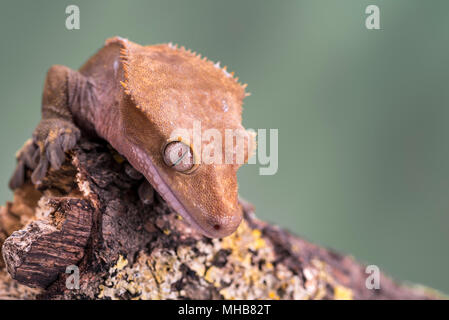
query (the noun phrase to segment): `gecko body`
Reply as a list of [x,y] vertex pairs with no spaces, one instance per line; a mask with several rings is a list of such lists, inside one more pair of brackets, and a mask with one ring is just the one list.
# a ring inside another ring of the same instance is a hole
[[[169,44],[142,46],[120,37],[115,37],[107,40],[104,46],[77,71],[60,65],[51,66],[45,81],[42,102],[42,118],[33,134],[33,144],[18,156],[18,164],[9,186],[14,189],[23,184],[26,167],[34,170],[31,177],[32,183],[39,184],[45,176],[49,166],[57,170],[65,160],[65,152],[74,147],[82,132],[105,139],[140,172],[173,209],[203,234],[213,238],[226,236],[234,232],[242,220],[242,211],[239,203],[236,173],[241,164],[204,164],[195,162],[195,153],[188,137],[171,138],[171,133],[178,128],[192,128],[194,121],[201,121],[202,130],[214,128],[224,135],[225,129],[244,130],[241,123],[241,106],[246,91],[232,75],[206,59],[187,50]],[[179,154],[179,159],[173,161],[172,154]],[[250,152],[245,152],[246,162]]]

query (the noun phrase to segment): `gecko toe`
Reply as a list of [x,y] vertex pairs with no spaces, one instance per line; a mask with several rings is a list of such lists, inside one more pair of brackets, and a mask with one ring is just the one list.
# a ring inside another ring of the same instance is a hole
[[43,154],[42,152],[41,157],[39,163],[33,172],[31,176],[31,180],[33,184],[38,185],[42,183],[42,181],[46,175],[49,165],[49,163],[44,152]]
[[14,172],[9,182],[9,189],[14,190],[18,188],[23,185],[25,178],[25,164],[23,160],[19,160],[17,164]]
[[25,181],[26,172],[27,168],[32,170],[36,168],[38,162],[34,156],[40,152],[38,148],[30,139],[22,148],[18,153],[17,158],[17,162],[16,167],[11,177],[8,185],[10,189],[14,190],[22,186]]
[[38,159],[39,151],[38,147],[33,143],[31,143],[24,149],[20,156],[19,162],[21,160],[23,161],[25,166],[31,169],[35,169],[38,163]]
[[150,183],[148,181],[144,180],[140,185],[138,189],[138,194],[140,199],[144,205],[149,205],[153,203],[154,201],[154,189]]
[[66,132],[62,135],[60,137],[60,143],[63,151],[65,152],[71,150],[76,144],[76,143],[80,136],[80,133],[78,129],[75,128],[71,130]]
[[29,168],[33,170],[36,168],[39,162],[40,156],[40,152],[39,148],[36,147],[32,156],[30,160],[30,163]]
[[65,154],[60,143],[59,144],[59,139],[58,139],[53,142],[47,145],[46,150],[46,155],[53,169],[58,170],[61,166],[62,164],[65,160]]
[[132,179],[137,181],[143,179],[143,175],[128,163],[125,163],[125,167],[124,168],[126,175]]

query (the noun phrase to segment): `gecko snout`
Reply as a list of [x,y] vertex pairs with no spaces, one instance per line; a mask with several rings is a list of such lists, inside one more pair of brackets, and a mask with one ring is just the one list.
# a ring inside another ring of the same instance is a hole
[[242,211],[240,207],[236,211],[223,213],[223,211],[219,216],[215,215],[211,217],[208,223],[208,230],[207,234],[214,238],[222,238],[230,235],[236,231],[241,222],[242,218]]

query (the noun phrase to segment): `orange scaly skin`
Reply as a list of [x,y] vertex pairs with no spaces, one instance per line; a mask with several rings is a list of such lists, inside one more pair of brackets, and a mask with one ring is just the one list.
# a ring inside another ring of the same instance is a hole
[[[34,144],[18,156],[18,166],[9,185],[14,189],[23,182],[25,166],[33,169],[32,181],[39,185],[49,165],[57,169],[65,159],[64,152],[72,148],[79,137],[78,127],[88,134],[93,134],[105,139],[132,164],[135,169],[142,173],[169,205],[207,237],[224,237],[235,231],[242,218],[242,211],[238,201],[238,188],[236,176],[240,164],[200,164],[193,174],[181,173],[166,165],[161,151],[175,129],[183,128],[191,130],[195,121],[200,121],[202,132],[211,128],[217,129],[225,137],[225,129],[244,130],[241,124],[242,101],[245,96],[244,87],[227,72],[211,62],[185,49],[167,45],[142,46],[122,38],[116,37],[107,40],[104,46],[77,71],[61,66],[53,66],[48,73],[43,95],[42,110],[43,117],[33,136]],[[190,136],[181,138],[190,142]],[[249,156],[245,151],[245,162]],[[223,142],[223,156],[225,151]]]

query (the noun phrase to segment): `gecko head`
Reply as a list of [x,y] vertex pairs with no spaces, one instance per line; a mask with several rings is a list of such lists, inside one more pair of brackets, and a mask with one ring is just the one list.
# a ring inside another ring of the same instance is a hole
[[[250,157],[252,141],[241,124],[242,100],[246,96],[244,88],[232,75],[217,65],[187,50],[169,45],[143,46],[127,41],[118,40],[123,48],[121,52],[124,71],[124,98],[120,107],[120,120],[124,138],[122,150],[125,156],[135,168],[144,174],[147,179],[172,208],[200,232],[209,237],[224,237],[235,231],[242,219],[242,212],[238,199],[237,169]],[[236,141],[238,137],[246,137],[241,157],[235,155],[235,150],[226,141],[227,131],[234,133],[231,141]]]
[[[219,139],[216,135],[214,141],[208,141],[195,147],[188,139],[178,135],[168,140],[161,150],[161,156],[165,166],[159,170],[166,174],[171,189],[166,199],[173,208],[178,208],[178,212],[205,235],[211,237],[224,237],[235,231],[242,219],[242,211],[238,202],[238,190],[236,173],[240,165],[236,160],[236,156],[232,157],[233,150],[223,157],[232,158],[230,163],[224,163],[217,157],[202,159],[197,148],[199,147],[205,151],[203,155],[216,155],[221,153],[222,143],[214,144]],[[248,139],[242,140],[244,147],[252,147],[247,144],[252,142],[252,135],[242,135]],[[248,153],[241,149],[243,160],[247,159]],[[171,192],[176,197],[171,197]]]
[[[237,171],[242,164],[229,154],[235,152],[226,150],[226,143],[215,144],[206,139],[196,148],[188,136],[176,136],[166,135],[162,132],[141,112],[135,108],[130,108],[125,118],[127,123],[124,127],[127,147],[123,148],[125,156],[135,168],[141,172],[173,210],[182,216],[188,223],[207,237],[220,238],[232,234],[238,227],[242,219],[242,211],[238,199]],[[248,133],[243,141],[244,163],[249,158],[251,146],[247,143],[252,143],[253,135]],[[212,158],[204,159],[204,155],[210,154],[216,155],[222,153],[222,161],[216,161]],[[229,163],[225,162],[226,157],[234,159]]]

